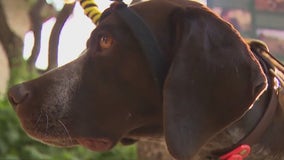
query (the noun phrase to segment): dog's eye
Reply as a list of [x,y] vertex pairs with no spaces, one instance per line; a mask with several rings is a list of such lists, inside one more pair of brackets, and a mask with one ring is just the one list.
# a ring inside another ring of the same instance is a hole
[[100,38],[99,44],[101,49],[108,49],[112,46],[114,41],[112,36],[108,35],[102,35]]

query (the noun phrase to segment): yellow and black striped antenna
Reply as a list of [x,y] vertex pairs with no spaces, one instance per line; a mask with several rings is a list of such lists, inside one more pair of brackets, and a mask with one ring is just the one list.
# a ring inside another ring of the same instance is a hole
[[94,23],[97,25],[101,16],[101,12],[99,10],[97,5],[94,0],[80,0],[80,3],[84,10],[84,12],[93,22]]
[[[99,10],[97,5],[94,0],[79,0],[80,4],[84,10],[85,15],[86,15],[91,19],[93,23],[97,25],[101,16],[101,12]],[[77,0],[65,0],[65,3],[73,3]]]

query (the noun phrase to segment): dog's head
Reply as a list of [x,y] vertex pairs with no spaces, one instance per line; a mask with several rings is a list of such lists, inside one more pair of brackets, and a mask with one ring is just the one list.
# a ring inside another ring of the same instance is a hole
[[266,80],[259,65],[245,43],[232,27],[210,11],[205,7],[195,2],[179,0],[160,1],[156,0],[138,4],[131,7],[143,20],[153,33],[166,60],[168,70],[162,93],[159,86],[154,80],[151,68],[135,36],[114,9],[106,15],[92,33],[87,43],[87,48],[79,58],[68,64],[47,73],[38,78],[16,86],[10,89],[9,96],[23,127],[28,134],[37,139],[46,143],[62,146],[70,146],[79,144],[96,151],[102,151],[110,149],[118,142],[129,143],[142,137],[150,137],[165,136],[168,147],[173,156],[180,159],[186,159],[192,157],[210,138],[243,115],[266,86]]

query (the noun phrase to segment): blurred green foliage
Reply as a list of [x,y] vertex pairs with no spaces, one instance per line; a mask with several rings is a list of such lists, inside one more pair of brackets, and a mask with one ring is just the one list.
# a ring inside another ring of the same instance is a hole
[[[0,97],[0,160],[137,160],[136,145],[128,146],[123,146],[119,145],[115,147],[115,148],[108,152],[99,153],[90,151],[82,147],[66,148],[58,148],[46,145],[36,141],[26,135],[22,129],[15,113],[12,108],[8,102],[7,97]],[[24,81],[32,78],[38,75],[34,72],[28,72],[25,64],[21,65],[23,66],[12,69],[12,77],[10,81],[10,86]]]

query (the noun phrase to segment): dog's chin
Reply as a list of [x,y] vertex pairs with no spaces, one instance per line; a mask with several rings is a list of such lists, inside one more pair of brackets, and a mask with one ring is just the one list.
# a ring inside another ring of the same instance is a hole
[[107,138],[76,138],[66,137],[62,138],[56,137],[50,137],[42,136],[31,134],[29,134],[32,138],[45,144],[57,147],[71,147],[75,146],[80,145],[89,149],[93,151],[101,152],[103,151],[107,151],[111,149],[112,149],[115,144],[114,142]]
[[107,138],[87,138],[83,137],[77,138],[72,138],[71,136],[67,137],[56,137],[45,135],[37,134],[29,132],[26,131],[30,137],[31,137],[36,140],[46,144],[49,145],[59,147],[72,147],[78,145],[80,145],[89,149],[93,151],[99,151],[97,152],[103,151],[107,151],[111,149],[115,144],[113,141]]
[[58,147],[72,147],[78,145],[80,145],[89,149],[93,151],[99,151],[97,152],[103,151],[107,151],[113,148],[116,143],[115,141],[110,138],[92,137],[88,137],[72,136],[67,129],[68,128],[60,127],[54,127],[50,128],[47,130],[42,127],[40,129],[38,124],[37,128],[31,126],[35,126],[37,125],[32,125],[33,123],[28,122],[24,120],[21,121],[22,127],[29,136],[34,139],[45,144]]
[[73,138],[69,137],[61,137],[52,136],[45,134],[38,133],[25,130],[25,131],[31,138],[35,140],[43,143],[49,145],[59,147],[71,147],[75,146],[79,144],[77,140]]
[[101,152],[111,150],[109,149],[113,148],[114,144],[111,140],[104,138],[78,138],[74,139],[67,141],[64,139],[49,139],[39,140],[46,144],[53,146],[60,147],[72,147],[76,145],[80,145],[93,151]]
[[66,138],[62,139],[56,138],[51,139],[52,138],[48,139],[38,139],[36,140],[40,141],[45,144],[57,147],[71,147],[75,146],[79,144],[77,141],[77,140],[72,139],[68,140],[64,139]]

